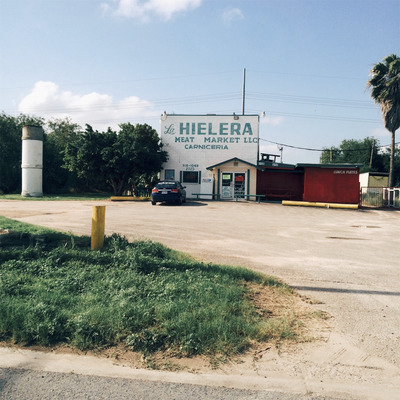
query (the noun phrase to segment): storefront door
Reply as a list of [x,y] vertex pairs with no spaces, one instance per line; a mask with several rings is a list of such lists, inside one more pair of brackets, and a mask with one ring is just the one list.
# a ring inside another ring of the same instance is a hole
[[222,175],[221,199],[232,199],[233,197],[233,173],[229,173],[223,172]]
[[246,178],[245,177],[245,173],[235,173],[234,190],[234,194],[235,198],[238,197],[244,197],[245,193],[246,195],[245,188],[245,182]]
[[245,194],[245,188],[246,174],[242,173],[222,172],[222,176],[221,199],[233,199],[236,197],[243,197]]

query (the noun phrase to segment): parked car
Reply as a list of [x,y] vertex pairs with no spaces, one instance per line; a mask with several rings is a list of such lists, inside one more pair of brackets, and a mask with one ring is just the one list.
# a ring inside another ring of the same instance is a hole
[[181,204],[186,202],[186,195],[185,186],[182,186],[180,182],[176,181],[159,181],[156,185],[152,190],[151,199],[152,205],[156,205],[157,202],[161,202],[176,203]]

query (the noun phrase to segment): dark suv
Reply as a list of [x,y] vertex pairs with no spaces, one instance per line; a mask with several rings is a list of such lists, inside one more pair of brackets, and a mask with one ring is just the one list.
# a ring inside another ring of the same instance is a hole
[[182,186],[180,182],[176,181],[160,181],[152,190],[151,199],[152,205],[156,205],[157,202],[172,202],[180,204],[186,202],[186,193],[185,188],[187,187]]

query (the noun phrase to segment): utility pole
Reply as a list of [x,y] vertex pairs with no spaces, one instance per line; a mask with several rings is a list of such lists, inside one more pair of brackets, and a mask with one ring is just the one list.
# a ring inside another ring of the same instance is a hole
[[283,146],[279,146],[278,144],[278,149],[280,152],[280,160],[281,158],[280,162],[283,163]]
[[246,70],[244,67],[243,72],[243,80],[242,97],[242,115],[245,115],[245,86],[246,74]]
[[375,142],[375,141],[373,138],[372,144],[370,158],[370,163],[369,167],[371,168],[372,167],[373,155],[374,148]]

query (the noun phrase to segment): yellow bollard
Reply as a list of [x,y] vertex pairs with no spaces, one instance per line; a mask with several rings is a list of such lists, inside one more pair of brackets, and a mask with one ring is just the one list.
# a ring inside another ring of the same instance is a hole
[[91,242],[91,250],[99,250],[103,248],[104,239],[105,225],[105,206],[92,206],[92,219]]

